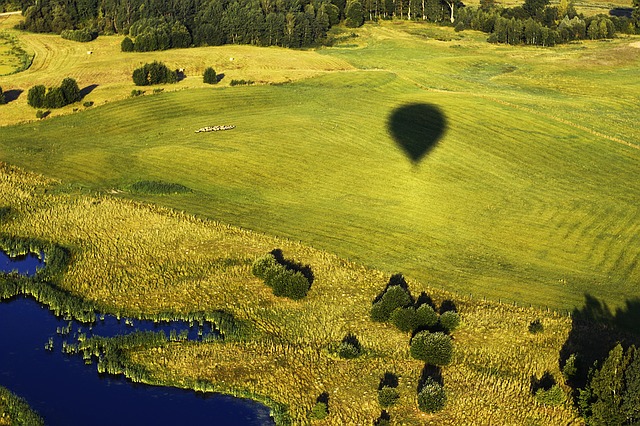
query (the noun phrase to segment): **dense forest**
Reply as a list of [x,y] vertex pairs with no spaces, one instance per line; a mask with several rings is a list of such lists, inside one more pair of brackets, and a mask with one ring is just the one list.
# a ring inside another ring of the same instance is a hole
[[191,46],[233,44],[274,45],[289,47],[308,47],[325,43],[328,29],[342,21],[348,27],[358,27],[367,20],[388,19],[419,20],[455,26],[457,31],[472,29],[489,33],[489,42],[550,46],[575,40],[612,38],[618,33],[634,34],[640,31],[640,0],[634,0],[629,8],[612,10],[610,14],[585,17],[577,13],[570,0],[560,0],[558,4],[551,6],[549,0],[525,0],[523,5],[510,8],[501,7],[493,0],[482,0],[479,7],[467,7],[459,0],[169,0],[0,0],[0,10],[22,10],[25,18],[22,28],[30,31],[62,33],[67,38],[87,41],[93,38],[91,34],[126,33],[135,39],[129,50],[148,51]]

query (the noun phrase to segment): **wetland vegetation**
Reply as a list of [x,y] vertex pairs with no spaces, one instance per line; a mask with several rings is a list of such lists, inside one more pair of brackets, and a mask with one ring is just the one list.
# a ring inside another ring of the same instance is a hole
[[[145,383],[248,397],[267,404],[280,424],[467,424],[490,418],[496,424],[565,424],[606,417],[598,384],[617,366],[636,368],[638,302],[640,213],[640,185],[635,177],[640,149],[636,123],[640,90],[634,83],[640,61],[639,37],[626,34],[608,42],[587,41],[548,48],[486,43],[486,34],[417,22],[381,21],[356,29],[333,28],[334,46],[307,51],[232,45],[149,52],[121,52],[123,35],[102,35],[84,45],[52,35],[27,33],[11,28],[20,18],[12,14],[0,26],[35,57],[28,70],[0,79],[5,94],[14,94],[0,109],[0,199],[1,248],[11,253],[43,253],[48,266],[31,277],[0,274],[2,299],[28,295],[45,304],[56,314],[92,323],[97,312],[123,317],[214,322],[224,338],[189,340],[152,334],[110,340],[86,339],[69,349],[100,358],[99,368]],[[91,107],[63,106],[36,123],[25,92],[37,84],[51,87],[70,75]],[[134,69],[156,61],[184,71],[184,80],[152,87],[157,96],[130,97]],[[233,122],[233,132],[194,133],[194,129]],[[213,86],[202,81],[208,67],[226,76]],[[632,400],[633,377],[616,385]]]

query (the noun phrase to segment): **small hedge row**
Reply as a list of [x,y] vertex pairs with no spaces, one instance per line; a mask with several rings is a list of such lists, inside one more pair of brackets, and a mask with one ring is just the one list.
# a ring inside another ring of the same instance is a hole
[[98,32],[89,30],[85,28],[86,29],[70,30],[64,30],[60,33],[62,38],[74,41],[81,42],[88,42],[93,40],[98,37]]

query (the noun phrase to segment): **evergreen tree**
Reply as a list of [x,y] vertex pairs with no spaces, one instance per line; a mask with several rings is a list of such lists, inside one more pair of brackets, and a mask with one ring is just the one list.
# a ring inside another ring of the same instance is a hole
[[345,26],[352,28],[359,27],[363,25],[364,21],[364,13],[362,5],[359,0],[350,0],[346,7],[345,14]]
[[640,357],[635,346],[629,347],[625,352],[619,343],[612,349],[600,368],[592,372],[587,387],[581,390],[579,396],[579,406],[589,425],[601,426],[610,425],[633,425],[640,421]]
[[64,93],[60,87],[53,87],[48,90],[44,98],[43,106],[46,108],[60,108],[66,105]]
[[385,322],[389,320],[392,313],[398,308],[405,308],[411,306],[413,302],[410,295],[407,290],[406,290],[399,285],[394,285],[387,288],[387,289],[379,300],[373,304],[371,311],[371,318],[375,321]]
[[417,399],[418,405],[421,411],[429,413],[437,412],[443,409],[446,403],[446,394],[442,385],[434,380],[430,377],[428,377],[418,394]]
[[121,44],[121,51],[126,52],[130,52],[134,51],[135,48],[134,43],[129,37],[125,37],[122,41]]
[[64,104],[66,105],[78,102],[82,99],[82,96],[80,90],[76,81],[72,78],[66,77],[62,82],[60,88],[62,92],[64,99]]
[[217,81],[217,76],[215,70],[211,67],[209,67],[205,69],[203,77],[203,82],[209,84],[215,84],[219,81]]
[[410,352],[412,357],[416,359],[422,360],[431,365],[440,366],[448,365],[451,361],[453,354],[453,345],[451,337],[441,332],[431,333],[427,331],[423,331],[416,334],[411,341]]
[[33,87],[28,91],[27,100],[29,105],[35,108],[42,108],[44,105],[44,100],[46,93],[46,87],[43,85],[37,85]]

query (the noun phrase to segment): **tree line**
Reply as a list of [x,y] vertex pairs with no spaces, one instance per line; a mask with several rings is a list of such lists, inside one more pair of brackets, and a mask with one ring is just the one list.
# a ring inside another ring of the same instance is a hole
[[1,5],[20,6],[25,17],[22,28],[34,32],[64,33],[68,38],[84,40],[97,33],[109,34],[114,33],[126,34],[131,37],[122,50],[149,51],[192,46],[219,45],[230,43],[267,46],[300,47],[314,46],[325,42],[328,29],[342,21],[349,27],[358,27],[367,20],[392,19],[424,21],[456,26],[456,30],[473,29],[490,33],[488,42],[550,46],[575,40],[610,38],[617,33],[637,33],[640,29],[640,0],[633,0],[632,8],[616,16],[601,15],[585,17],[577,13],[570,0],[562,0],[552,7],[547,0],[526,0],[523,5],[510,8],[499,7],[494,0],[482,0],[479,7],[467,7],[459,0],[200,0],[145,1],[139,0],[6,0]]
[[579,40],[588,39],[592,40],[613,38],[618,33],[635,34],[640,27],[637,14],[629,16],[614,16],[600,15],[585,17],[577,13],[573,5],[566,0],[562,0],[557,6],[551,6],[548,0],[525,0],[524,5],[511,8],[503,8],[496,6],[492,1],[488,0],[481,3],[481,8],[463,8],[458,11],[455,28],[457,32],[467,29],[482,31],[489,34],[488,41],[493,43],[520,44],[547,46]]
[[[104,34],[119,33],[134,36],[137,51],[159,50],[177,47],[212,45],[221,45],[226,43],[302,47],[317,45],[325,38],[327,30],[344,16],[347,5],[340,0],[335,0],[337,5],[328,0],[174,0],[170,1],[152,0],[18,0],[25,18],[21,28],[29,31],[61,33],[66,30],[86,29]],[[352,21],[360,25],[365,18],[360,6],[360,16],[356,16],[359,8],[352,8]],[[359,0],[352,0],[359,4]]]

